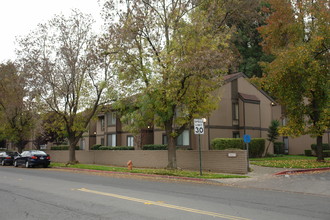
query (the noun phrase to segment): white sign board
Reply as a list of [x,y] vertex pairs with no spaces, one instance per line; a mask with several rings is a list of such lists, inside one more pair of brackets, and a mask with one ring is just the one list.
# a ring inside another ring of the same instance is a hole
[[231,158],[233,157],[237,157],[237,154],[235,153],[228,153],[228,157],[232,157]]
[[204,134],[204,126],[203,119],[194,119],[194,134]]

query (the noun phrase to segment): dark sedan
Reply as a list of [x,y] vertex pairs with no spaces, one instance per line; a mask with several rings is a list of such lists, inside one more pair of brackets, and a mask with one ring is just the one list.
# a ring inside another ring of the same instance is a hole
[[42,167],[46,168],[49,166],[50,162],[50,156],[43,151],[37,150],[31,150],[29,151],[25,151],[21,154],[15,158],[14,162],[14,166],[17,167],[17,166],[24,165],[26,168],[38,166],[42,166]]
[[14,161],[14,158],[20,154],[18,152],[4,151],[5,152],[0,152],[0,162],[2,166],[8,165],[12,165]]

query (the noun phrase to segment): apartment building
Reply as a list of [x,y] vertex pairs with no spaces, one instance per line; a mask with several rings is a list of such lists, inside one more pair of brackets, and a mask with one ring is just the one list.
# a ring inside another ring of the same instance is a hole
[[[178,137],[177,146],[186,149],[190,149],[197,150],[199,146],[199,137],[202,150],[209,150],[211,140],[215,138],[239,138],[248,133],[253,138],[267,138],[267,131],[271,121],[277,119],[284,125],[285,119],[282,114],[282,109],[280,105],[266,93],[253,85],[243,73],[236,73],[224,77],[224,85],[216,92],[220,94],[221,99],[216,110],[211,113],[209,117],[206,117],[205,128],[204,134],[199,136],[194,134],[193,124],[189,127]],[[164,130],[156,127],[143,129],[139,135],[134,135],[123,130],[123,126],[115,112],[110,110],[98,115],[97,120],[92,122],[89,133],[84,135],[80,145],[82,149],[88,150],[95,144],[100,144],[106,146],[133,146],[137,149],[146,144],[167,144],[167,138]],[[316,143],[315,139],[306,135],[297,138],[285,137],[279,137],[278,140],[285,143],[285,152],[289,154],[303,154],[305,149],[310,149],[311,144]],[[329,144],[329,131],[324,135],[323,142]],[[273,148],[271,147],[268,152],[273,154]]]

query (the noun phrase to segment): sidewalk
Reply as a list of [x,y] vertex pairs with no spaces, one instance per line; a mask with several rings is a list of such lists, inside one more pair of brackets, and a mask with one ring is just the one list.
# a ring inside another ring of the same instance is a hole
[[322,169],[311,169],[307,170],[295,169],[278,168],[255,166],[257,165],[250,165],[253,171],[246,174],[251,178],[243,178],[223,179],[211,180],[214,181],[219,182],[227,185],[236,186],[247,188],[255,188],[273,190],[293,192],[302,193],[315,194],[327,196],[330,196],[330,168]]

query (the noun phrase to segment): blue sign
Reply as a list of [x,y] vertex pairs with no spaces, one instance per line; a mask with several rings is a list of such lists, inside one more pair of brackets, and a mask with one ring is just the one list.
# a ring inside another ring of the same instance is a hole
[[243,138],[244,139],[244,143],[250,143],[251,141],[251,136],[247,134],[245,134]]

